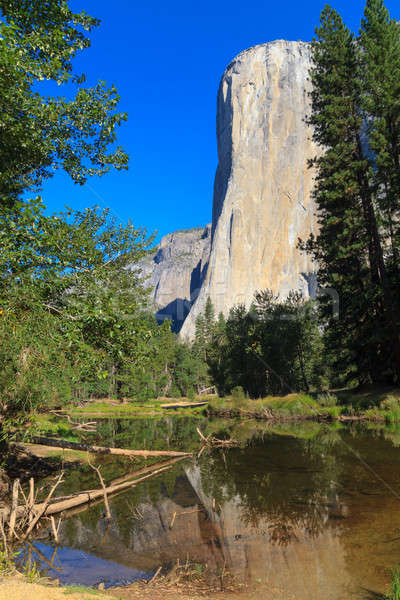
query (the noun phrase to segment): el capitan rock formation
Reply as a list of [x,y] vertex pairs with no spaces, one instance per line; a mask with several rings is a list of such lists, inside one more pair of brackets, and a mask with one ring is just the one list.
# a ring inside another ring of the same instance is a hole
[[[190,311],[181,328],[181,336],[193,338],[197,316],[204,311],[207,298],[211,298],[217,314],[221,311],[226,315],[231,307],[239,303],[250,305],[255,291],[267,288],[284,298],[292,289],[302,291],[305,297],[314,294],[316,285],[316,266],[308,256],[297,249],[298,237],[305,239],[318,228],[312,199],[313,173],[306,164],[319,151],[311,139],[311,131],[305,122],[310,109],[308,72],[311,58],[309,43],[279,40],[253,47],[240,53],[227,68],[220,83],[217,106],[217,137],[219,162],[215,177],[211,240],[211,248],[200,250],[193,261],[189,260],[180,268],[174,266],[175,256],[174,244],[182,244],[173,237],[162,243],[169,253],[167,263],[158,262],[152,274],[156,304],[171,315],[175,300],[189,298],[186,306]],[[201,276],[195,287],[188,285],[201,253],[203,257],[201,263]],[[181,310],[178,328],[185,317]]]
[[310,258],[297,249],[297,238],[306,238],[317,226],[311,194],[314,173],[307,167],[307,160],[318,152],[311,139],[311,132],[305,121],[309,108],[309,93],[308,71],[310,64],[310,44],[299,42],[277,41],[251,48],[238,55],[228,67],[222,78],[218,95],[217,132],[219,162],[215,178],[211,251],[208,271],[199,296],[181,330],[182,336],[193,336],[196,316],[204,310],[207,297],[211,298],[217,313],[221,311],[225,313],[235,304],[244,303],[249,306],[256,290],[268,288],[284,297],[292,289],[301,290],[306,297],[314,291],[316,269]]

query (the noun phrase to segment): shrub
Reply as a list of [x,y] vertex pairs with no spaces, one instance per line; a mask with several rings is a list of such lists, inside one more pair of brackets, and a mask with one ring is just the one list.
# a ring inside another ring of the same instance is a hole
[[336,395],[332,393],[328,392],[327,392],[320,394],[317,396],[317,400],[318,404],[322,407],[333,407],[337,405],[338,399]]
[[396,410],[400,408],[400,399],[394,396],[390,395],[389,394],[382,402],[381,400],[380,407],[381,409],[387,411],[391,411]]
[[244,401],[245,399],[245,394],[242,386],[237,386],[233,388],[231,392],[232,400],[237,401]]
[[390,395],[380,403],[380,408],[385,411],[385,418],[388,423],[400,422],[400,399],[394,396]]
[[234,408],[240,408],[244,403],[246,399],[245,393],[242,387],[241,386],[237,386],[232,389],[231,394],[231,398],[232,404]]

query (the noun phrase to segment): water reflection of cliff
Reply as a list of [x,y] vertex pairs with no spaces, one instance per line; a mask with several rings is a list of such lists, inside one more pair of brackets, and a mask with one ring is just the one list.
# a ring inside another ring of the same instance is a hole
[[[213,573],[228,570],[241,581],[266,583],[277,592],[295,594],[301,591],[307,592],[307,598],[338,598],[337,568],[345,572],[345,563],[339,539],[334,530],[326,526],[329,519],[330,506],[316,507],[309,514],[314,516],[307,526],[307,520],[293,521],[285,519],[261,517],[255,525],[243,518],[243,509],[240,497],[231,498],[220,505],[204,492],[200,470],[197,465],[186,469],[187,479],[183,477],[178,481],[175,499],[160,498],[157,503],[143,502],[136,508],[135,518],[130,520],[128,531],[119,528],[115,519],[109,527],[101,520],[92,528],[85,526],[79,518],[74,517],[73,540],[64,530],[63,539],[71,545],[105,558],[145,571],[153,570],[161,564],[170,564],[178,559],[183,562],[189,559],[208,566]],[[175,512],[174,525],[170,527]]]
[[[78,515],[66,521],[63,526],[64,543],[144,571],[151,571],[159,566],[189,559],[208,566],[211,571],[229,570],[239,581],[265,584],[270,592],[263,593],[263,598],[285,599],[332,600],[355,598],[373,598],[369,591],[382,592],[392,563],[398,561],[400,544],[395,533],[396,527],[400,528],[400,519],[397,500],[376,486],[373,477],[346,455],[345,447],[325,443],[321,445],[286,438],[271,440],[266,444],[257,443],[245,449],[231,451],[225,455],[218,453],[179,468],[173,486],[169,491],[162,484],[160,493],[151,500],[146,491],[140,499],[128,492],[112,501],[113,522],[108,526],[95,510],[91,518]],[[389,444],[380,440],[361,439],[360,446],[379,462],[379,447],[388,461]],[[400,461],[396,453],[396,473]],[[391,478],[387,471],[384,478]]]

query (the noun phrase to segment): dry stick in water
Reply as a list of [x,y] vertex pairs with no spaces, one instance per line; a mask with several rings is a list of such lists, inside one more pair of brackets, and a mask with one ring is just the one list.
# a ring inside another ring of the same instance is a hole
[[17,514],[18,500],[19,488],[20,482],[19,484],[19,479],[15,479],[13,483],[12,492],[12,504],[10,517],[9,522],[9,539],[12,540],[15,534],[15,527]]
[[32,510],[35,503],[35,496],[34,479],[32,476],[29,481],[29,491],[28,502],[29,520],[30,523],[33,519],[33,517]]
[[202,446],[198,454],[199,458],[203,452],[205,448],[221,448],[238,446],[240,444],[236,440],[232,439],[228,439],[226,440],[217,438],[211,435],[205,437],[198,427],[197,431],[200,437],[201,443],[202,441]]
[[111,520],[111,513],[108,499],[107,490],[99,467],[97,467],[92,464],[91,463],[89,459],[89,455],[88,453],[87,460],[89,465],[97,474],[101,485],[103,490],[104,497],[104,501],[106,512],[106,517],[107,519]]
[[58,534],[60,526],[62,520],[61,517],[58,521],[57,527],[56,525],[54,515],[50,516],[51,525],[54,538],[54,539],[57,545],[59,543],[59,539]]
[[178,513],[174,512],[170,525],[170,529],[172,529],[175,521],[175,519],[177,515],[177,514]]
[[48,506],[50,500],[56,489],[61,482],[64,474],[63,470],[57,479],[57,480],[51,489],[45,501],[42,505],[39,511],[32,520],[23,537],[25,540],[32,531],[40,519],[45,513]]
[[152,578],[150,580],[148,583],[148,585],[153,583],[158,576],[162,569],[162,566],[159,566],[159,567]]

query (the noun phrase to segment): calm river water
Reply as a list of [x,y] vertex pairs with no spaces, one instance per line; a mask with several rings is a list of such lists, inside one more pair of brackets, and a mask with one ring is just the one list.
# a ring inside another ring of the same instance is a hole
[[[104,506],[100,503],[65,518],[60,526],[61,545],[56,548],[49,537],[36,541],[30,550],[43,569],[64,583],[94,585],[104,581],[106,587],[152,576],[160,565],[167,569],[178,561],[191,560],[210,574],[228,571],[241,583],[266,586],[274,600],[300,600],[377,599],[387,590],[392,569],[400,563],[400,429],[338,429],[313,423],[273,429],[250,421],[240,423],[181,418],[168,418],[161,420],[110,420],[99,422],[97,439],[108,445],[143,448],[199,449],[196,427],[222,436],[230,434],[241,442],[240,448],[213,451],[180,462],[164,474],[119,494],[111,500],[112,522],[104,518]],[[87,466],[67,471],[61,494],[99,486],[92,472]],[[127,461],[103,459],[102,471],[107,483],[136,467]]]

